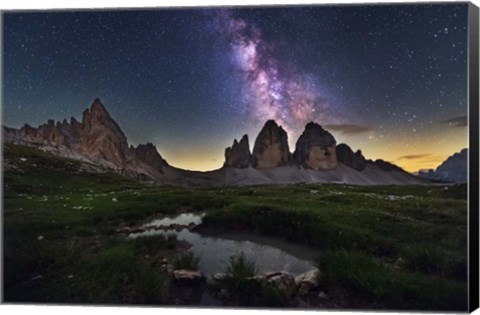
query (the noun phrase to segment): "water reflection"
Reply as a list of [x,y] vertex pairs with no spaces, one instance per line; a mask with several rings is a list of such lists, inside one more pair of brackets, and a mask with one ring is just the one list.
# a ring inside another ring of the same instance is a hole
[[[176,234],[178,239],[190,243],[192,246],[190,250],[196,256],[200,258],[199,266],[199,270],[205,274],[209,274],[224,271],[229,260],[230,256],[239,254],[243,252],[246,256],[254,261],[258,272],[263,273],[271,271],[279,271],[283,270],[295,275],[302,273],[315,268],[311,261],[317,253],[315,250],[309,247],[287,242],[277,238],[261,236],[252,234],[239,233],[223,234],[212,236],[203,235],[184,229],[179,232],[156,230],[151,229],[144,232],[130,235],[129,237],[141,237],[159,234],[171,233]],[[199,225],[204,214],[185,213],[174,217],[168,217],[152,221],[144,226],[168,226],[171,224],[176,224],[187,225],[191,222]]]

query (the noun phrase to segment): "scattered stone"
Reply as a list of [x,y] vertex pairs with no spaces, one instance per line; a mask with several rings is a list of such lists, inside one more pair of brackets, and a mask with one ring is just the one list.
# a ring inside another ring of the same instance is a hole
[[321,291],[318,294],[318,298],[322,300],[329,300],[330,298],[325,292]]
[[225,289],[221,289],[217,296],[219,299],[223,299],[225,300],[229,299],[230,296],[229,295],[228,291]]
[[140,233],[145,232],[146,229],[143,227],[136,227],[131,229],[130,228],[130,233]]
[[399,257],[395,262],[393,266],[394,268],[398,270],[402,269],[402,268],[404,264],[404,259],[403,261],[402,257]]
[[74,276],[71,274],[67,276],[68,279],[72,279]]
[[318,194],[319,190],[310,190],[310,194]]
[[33,277],[29,280],[31,281],[34,281],[42,279],[44,277],[42,275],[38,275]]
[[173,265],[172,265],[168,263],[166,264],[161,264],[160,268],[164,271],[170,276],[173,277],[174,275],[174,269]]
[[114,202],[118,202],[117,198],[113,197],[115,198],[112,198],[113,203]]
[[27,161],[27,158],[22,157],[21,156],[20,161],[25,162]]
[[41,235],[37,237],[37,239],[38,241],[42,241],[44,238],[45,237]]
[[126,226],[122,226],[122,227],[117,228],[116,232],[118,233],[127,234],[131,233],[131,229],[130,228]]

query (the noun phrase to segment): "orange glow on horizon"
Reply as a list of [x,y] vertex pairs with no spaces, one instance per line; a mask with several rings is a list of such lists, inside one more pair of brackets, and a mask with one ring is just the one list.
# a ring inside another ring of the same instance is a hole
[[[393,133],[382,137],[374,132],[345,137],[340,134],[332,132],[338,143],[346,143],[355,151],[360,149],[365,158],[374,160],[381,159],[397,165],[410,173],[426,169],[435,169],[450,156],[468,147],[468,128],[462,128],[452,129],[444,128],[406,133]],[[187,170],[204,171],[216,170],[223,166],[225,145],[219,144],[210,144],[205,147],[197,147],[187,150],[176,148],[170,148],[170,150],[162,150],[160,143],[157,147],[162,156],[172,166]]]

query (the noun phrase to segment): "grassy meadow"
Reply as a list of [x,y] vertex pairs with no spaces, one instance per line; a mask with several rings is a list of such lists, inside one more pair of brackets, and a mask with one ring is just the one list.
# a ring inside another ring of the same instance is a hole
[[181,251],[175,239],[162,236],[129,240],[115,232],[120,226],[136,226],[154,216],[193,211],[206,212],[201,229],[212,231],[242,231],[274,236],[309,245],[318,252],[316,262],[322,273],[320,288],[345,308],[448,310],[467,310],[467,185],[393,186],[357,186],[334,184],[309,184],[189,189],[142,183],[111,173],[98,174],[84,171],[84,164],[73,160],[57,157],[30,147],[4,144],[3,181],[4,302],[164,304],[175,304],[169,278],[158,266],[161,257],[176,257],[179,264],[192,263],[178,258]]

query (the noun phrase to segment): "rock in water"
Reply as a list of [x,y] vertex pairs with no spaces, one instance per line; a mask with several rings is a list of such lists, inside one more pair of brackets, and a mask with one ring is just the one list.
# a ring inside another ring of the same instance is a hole
[[291,160],[291,156],[288,144],[288,136],[284,129],[273,120],[268,120],[255,140],[252,156],[252,166],[259,169],[265,169],[288,165]]
[[248,136],[244,135],[239,142],[235,139],[233,143],[232,147],[228,147],[225,151],[225,166],[233,167],[238,168],[246,168],[250,166],[251,162],[251,155],[249,145]]
[[319,125],[313,122],[309,122],[305,127],[304,131],[296,143],[296,148],[293,156],[296,162],[306,168],[317,170],[329,170],[334,168],[337,166],[336,145],[336,140],[329,132],[325,130]]
[[298,289],[298,294],[302,296],[307,295],[310,290],[315,288],[319,285],[320,273],[318,269],[315,269],[299,275],[295,277],[295,283]]
[[337,158],[339,162],[351,168],[355,169],[359,171],[363,171],[367,165],[367,161],[360,150],[358,150],[354,153],[351,148],[347,145],[342,143],[342,144],[337,145],[336,150]]
[[173,273],[174,279],[177,283],[182,284],[196,284],[200,283],[203,278],[202,274],[198,271],[192,270],[181,269],[179,270],[174,270]]
[[280,273],[274,274],[271,276],[266,275],[267,279],[267,284],[272,286],[281,291],[284,292],[287,297],[292,297],[296,292],[296,287],[295,283],[294,278],[292,275],[287,273],[282,272]]

